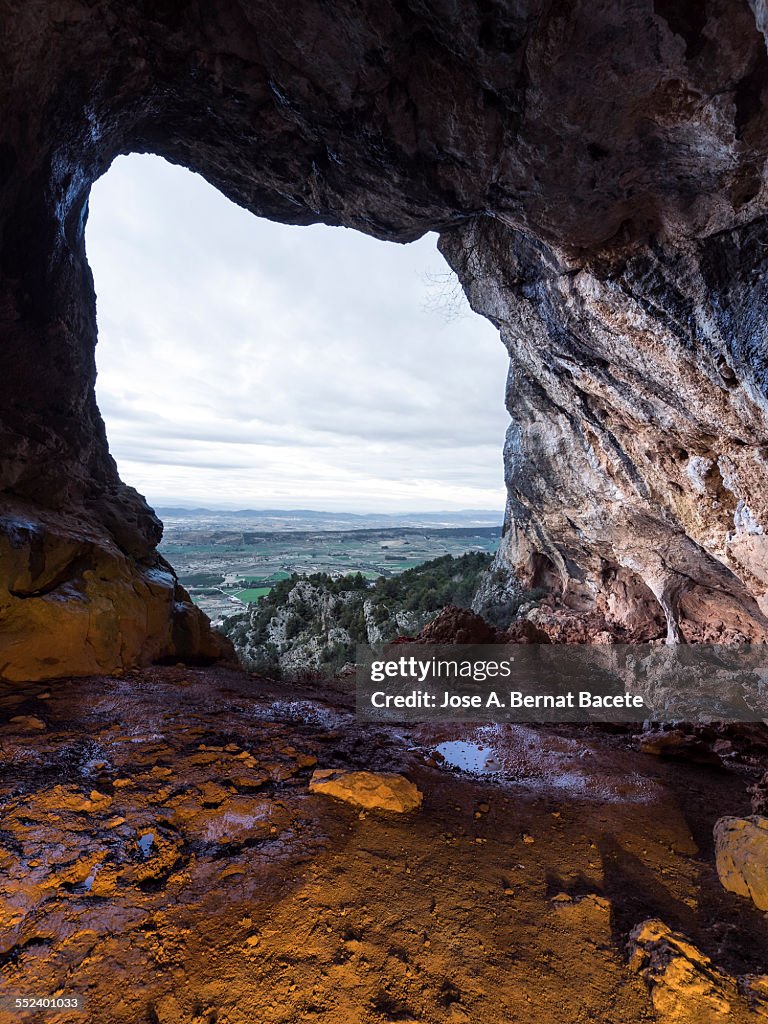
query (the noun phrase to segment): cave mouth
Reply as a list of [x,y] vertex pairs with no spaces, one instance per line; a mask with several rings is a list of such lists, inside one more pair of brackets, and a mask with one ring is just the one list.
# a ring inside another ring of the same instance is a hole
[[713,4],[693,19],[672,17],[668,6],[617,5],[607,20],[585,5],[527,9],[511,18],[504,5],[388,5],[376,11],[352,4],[331,20],[321,5],[300,5],[289,19],[279,5],[226,3],[209,20],[195,7],[119,8],[97,1],[64,12],[12,11],[5,23],[9,72],[1,86],[9,114],[0,137],[2,314],[10,342],[4,347],[2,484],[8,505],[0,555],[9,565],[2,594],[7,624],[0,671],[18,679],[94,673],[205,647],[205,634],[157,556],[162,526],[140,494],[120,479],[95,397],[96,307],[83,241],[89,188],[121,153],[154,153],[193,170],[251,212],[286,224],[347,226],[375,238],[407,243],[434,229],[474,309],[499,328],[511,360],[507,405],[514,414],[505,451],[507,564],[516,572],[532,552],[547,553],[579,603],[622,608],[627,623],[652,593],[676,638],[692,584],[701,589],[699,639],[765,639],[768,550],[764,328],[768,223],[759,168],[765,167],[766,109],[758,81],[765,54],[764,26],[748,3],[727,12]]
[[[158,550],[191,600],[221,630],[225,619],[261,598],[286,573],[391,575],[445,554],[463,555],[479,538],[395,542],[408,546],[410,561],[351,537],[335,551],[321,533],[371,528],[427,526],[438,513],[453,528],[479,522],[463,510],[483,510],[484,531],[501,527],[505,498],[500,453],[508,419],[503,396],[508,357],[493,325],[473,312],[430,235],[402,246],[339,227],[285,225],[261,218],[232,203],[201,176],[154,156],[136,154],[118,159],[90,190],[85,249],[95,284],[98,331],[95,396],[121,480],[142,494],[166,528]],[[316,545],[289,544],[288,531],[316,532]],[[268,555],[258,550],[262,531],[275,530]],[[207,664],[211,654],[192,651],[183,660]],[[154,654],[153,660],[173,664],[177,650]],[[483,532],[479,551],[495,548]]]
[[135,155],[119,159],[92,188],[85,245],[96,285],[98,330],[96,397],[122,478],[159,506],[191,505],[242,508],[318,508],[360,513],[482,508],[502,508],[505,499],[499,454],[508,419],[502,394],[508,359],[494,326],[472,312],[430,235],[403,247],[342,228],[288,226],[258,218],[232,203],[199,176],[156,157]]
[[[765,1008],[766,901],[746,897],[748,870],[766,865],[765,823],[768,780],[761,727],[643,734],[510,730],[516,767],[506,785],[442,771],[429,752],[457,738],[358,727],[347,709],[322,700],[314,722],[287,714],[282,691],[225,668],[191,670],[180,662],[216,652],[214,640],[157,552],[162,526],[138,492],[121,481],[95,397],[96,308],[83,239],[87,192],[119,152],[155,152],[196,171],[255,214],[305,227],[323,222],[406,243],[434,229],[474,308],[499,328],[510,355],[505,560],[513,572],[526,564],[581,605],[603,603],[629,623],[653,600],[672,624],[686,609],[717,638],[730,601],[734,631],[748,640],[768,638],[768,492],[766,321],[768,254],[764,3],[573,3],[337,3],[222,0],[216,4],[51,3],[2,6],[5,73],[0,75],[0,285],[3,514],[0,518],[1,705],[13,719],[2,732],[2,871],[3,973],[18,994],[85,994],[92,1024],[322,1021],[469,1020],[754,1020]],[[424,793],[423,807],[400,820],[351,808],[309,788],[312,774],[340,768],[400,772]]]

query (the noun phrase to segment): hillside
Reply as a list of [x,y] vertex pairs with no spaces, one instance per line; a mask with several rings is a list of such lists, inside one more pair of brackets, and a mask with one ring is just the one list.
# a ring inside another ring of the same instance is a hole
[[491,564],[491,556],[483,552],[472,552],[456,557],[445,555],[408,570],[395,577],[368,580],[360,573],[341,575],[319,573],[303,576],[296,574],[279,582],[249,610],[225,619],[222,629],[231,640],[246,668],[275,677],[293,677],[315,672],[334,672],[346,663],[355,660],[356,645],[384,642],[398,635],[417,632],[437,611],[449,604],[469,608],[482,575]]

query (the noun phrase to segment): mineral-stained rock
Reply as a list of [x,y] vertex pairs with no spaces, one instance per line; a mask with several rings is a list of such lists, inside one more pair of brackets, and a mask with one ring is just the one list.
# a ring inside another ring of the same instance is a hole
[[68,812],[85,814],[102,813],[110,808],[113,801],[109,795],[92,790],[87,795],[74,786],[55,785],[49,790],[38,793],[33,807],[27,809],[26,813],[30,818],[43,817]]
[[174,814],[172,820],[190,839],[205,845],[225,845],[240,843],[263,835],[270,827],[268,802],[264,800],[257,801],[241,797],[234,797],[214,808],[202,808],[194,802],[174,807]]
[[736,981],[715,967],[711,960],[686,939],[684,935],[673,931],[659,919],[649,919],[636,926],[630,934],[630,966],[641,973],[649,985],[654,1008],[663,1024],[697,1024],[730,1020],[740,1001]]
[[721,883],[728,890],[751,899],[760,910],[768,911],[768,817],[756,815],[747,818],[727,817],[719,819],[714,828],[716,847],[716,866]]
[[156,557],[139,562],[121,550],[113,540],[104,537],[92,522],[60,522],[50,513],[29,512],[0,517],[0,574],[5,570],[7,591],[0,587],[0,676],[11,680],[42,679],[66,675],[85,675],[112,672],[128,664],[147,663],[163,658],[216,659],[230,655],[229,641],[209,630],[208,623],[179,584],[172,569]]
[[[683,899],[698,907],[688,919],[735,963],[759,975],[766,930],[760,913],[726,917],[692,855],[687,829],[704,826],[712,808],[694,800],[680,813],[679,773],[616,747],[612,738],[558,736],[550,729],[522,729],[497,738],[524,778],[538,780],[532,798],[458,772],[434,776],[434,809],[408,816],[373,815],[349,828],[358,810],[306,792],[306,785],[267,785],[210,806],[243,770],[257,777],[270,765],[297,765],[313,752],[325,767],[346,756],[348,769],[396,764],[407,777],[418,745],[438,739],[431,725],[418,735],[372,729],[348,714],[346,698],[288,700],[280,683],[262,683],[256,699],[252,679],[220,668],[182,670],[168,666],[133,672],[128,678],[79,679],[54,688],[44,703],[47,731],[3,733],[0,784],[0,969],[4,990],[86,995],[88,1024],[132,1024],[160,1019],[186,1024],[246,1021],[379,1021],[406,1016],[378,999],[383,988],[406,999],[407,1015],[422,1021],[453,1021],[457,1004],[473,1024],[525,1018],[526,1024],[593,1020],[602,1024],[658,1024],[643,977],[628,974],[617,935],[640,899],[658,900],[666,888],[679,915]],[[756,1024],[764,978],[742,978],[745,1016],[734,997],[728,1024]],[[691,782],[708,790],[712,806],[726,806],[734,787],[726,778],[699,770]],[[42,684],[27,689],[32,712]],[[533,847],[520,844],[523,829],[537,838]],[[718,1021],[705,1007],[695,1024]],[[625,788],[629,771],[639,774],[632,793]],[[191,680],[179,701],[178,679]],[[307,1014],[310,999],[325,1012]],[[548,900],[562,887],[569,899]],[[636,856],[648,846],[640,873]]]
[[[180,862],[182,858],[181,845],[176,837],[169,837],[158,831],[145,833],[141,838],[142,842],[140,846],[141,855],[137,862],[123,869],[120,873],[120,885],[137,885],[165,878]],[[100,872],[96,877],[94,883],[97,894],[100,887],[108,884],[107,880],[101,876],[105,873]]]
[[387,772],[349,771],[342,769],[319,769],[314,772],[309,783],[310,791],[331,796],[367,810],[374,810],[406,813],[420,807],[422,800],[422,794],[414,784],[401,775]]
[[14,726],[17,731],[44,731],[46,727],[44,722],[35,716],[15,716],[10,719],[10,724]]
[[565,910],[572,912],[578,909],[587,912],[602,915],[609,915],[611,911],[611,904],[608,899],[595,893],[589,893],[582,896],[573,897],[566,893],[560,892],[551,901],[554,908],[560,910]]
[[755,1014],[759,1020],[768,1020],[768,975],[747,975],[740,979],[742,991],[750,1008]]
[[499,638],[496,630],[477,614],[465,608],[449,605],[442,610],[436,617],[423,628],[416,638],[416,642],[428,644],[492,644],[498,642]]
[[[603,616],[638,637],[696,640],[760,640],[768,637],[768,378],[765,307],[768,296],[768,135],[766,21],[763,3],[531,2],[344,0],[335,3],[223,0],[213,5],[64,0],[54,4],[7,3],[0,14],[0,448],[0,674],[13,680],[94,673],[167,657],[209,658],[221,650],[156,551],[162,527],[142,497],[119,480],[95,397],[96,306],[84,243],[89,188],[121,152],[153,152],[194,169],[252,213],[299,225],[325,221],[403,243],[435,229],[476,311],[497,325],[511,358],[506,400],[511,416],[504,457],[508,502],[499,566],[512,569],[524,590],[555,592],[567,608]],[[515,586],[489,596],[495,623],[506,625],[498,601],[519,600]]]

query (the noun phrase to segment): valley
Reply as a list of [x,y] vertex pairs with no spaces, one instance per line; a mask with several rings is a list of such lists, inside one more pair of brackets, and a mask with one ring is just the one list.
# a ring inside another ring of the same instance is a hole
[[494,523],[494,513],[444,513],[397,517],[301,512],[282,513],[260,512],[223,512],[208,510],[159,510],[165,521],[165,535],[159,550],[177,572],[180,581],[195,602],[215,623],[266,596],[277,583],[295,574],[308,575],[318,573],[345,575],[359,572],[368,579],[392,577],[442,555],[458,556],[467,552],[496,552],[502,528]]

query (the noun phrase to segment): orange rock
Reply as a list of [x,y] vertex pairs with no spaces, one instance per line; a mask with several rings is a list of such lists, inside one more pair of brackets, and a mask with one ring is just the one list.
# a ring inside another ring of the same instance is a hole
[[716,847],[716,867],[722,885],[728,890],[751,899],[760,910],[768,911],[768,817],[756,815],[747,818],[727,817],[720,818],[714,828]]
[[731,1019],[732,1009],[739,998],[735,980],[721,971],[683,935],[673,931],[659,919],[648,919],[634,928],[630,937],[630,967],[640,972],[649,984],[654,1008],[661,1021],[679,1024],[699,1024]]
[[367,810],[378,810],[405,813],[417,808],[422,804],[423,795],[414,784],[404,777],[395,773],[383,773],[364,771],[349,771],[341,769],[321,769],[314,772],[309,784],[310,791],[334,797]]

